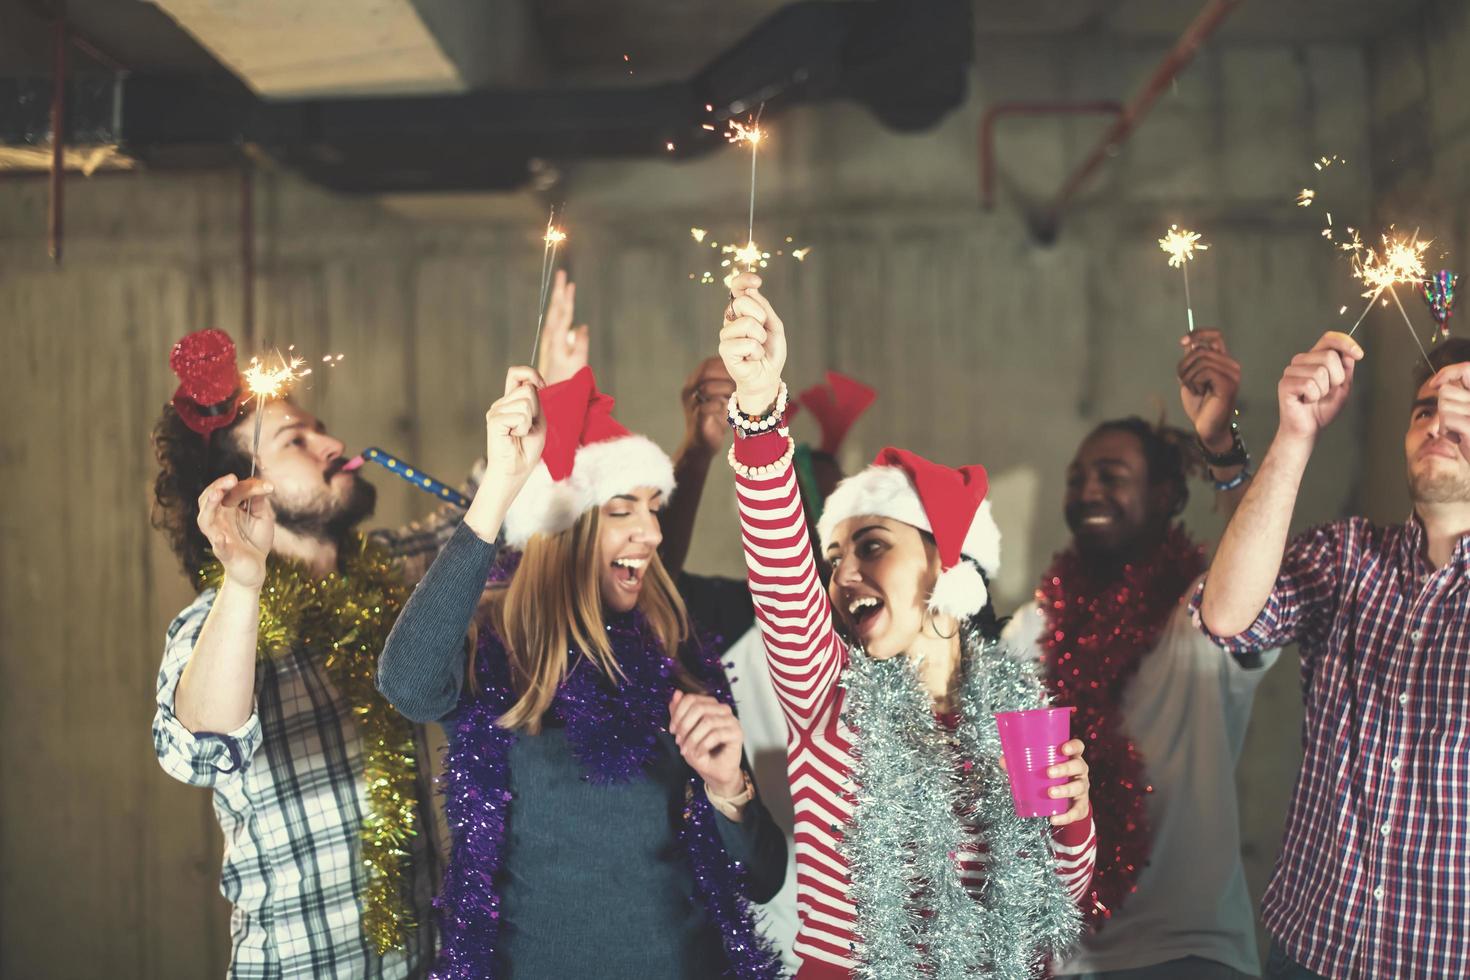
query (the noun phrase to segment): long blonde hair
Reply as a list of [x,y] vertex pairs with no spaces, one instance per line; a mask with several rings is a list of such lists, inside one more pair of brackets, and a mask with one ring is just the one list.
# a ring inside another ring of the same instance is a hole
[[[609,642],[601,603],[599,550],[600,508],[594,507],[583,513],[571,528],[553,535],[536,535],[526,544],[521,561],[508,583],[491,587],[481,605],[480,625],[493,630],[506,650],[515,702],[496,722],[503,728],[535,734],[541,730],[541,722],[568,670],[568,649],[576,649],[611,680],[618,684],[625,678]],[[703,692],[703,688],[680,661],[679,650],[691,634],[687,609],[671,578],[655,552],[646,566],[638,607],[666,655],[674,661],[675,685],[686,691]],[[478,691],[472,641],[468,675],[471,690]]]

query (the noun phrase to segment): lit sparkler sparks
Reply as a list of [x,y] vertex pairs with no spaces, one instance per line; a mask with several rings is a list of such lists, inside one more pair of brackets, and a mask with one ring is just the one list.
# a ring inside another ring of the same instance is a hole
[[[288,359],[277,351],[276,356],[280,363],[280,367],[268,367],[259,356],[253,357],[243,373],[246,388],[255,400],[255,420],[252,445],[250,479],[255,477],[258,465],[264,407],[267,400],[282,397],[292,382],[310,372],[297,373],[305,362],[300,358],[293,355]],[[248,517],[253,518],[253,497],[245,509]]]
[[1366,286],[1362,295],[1369,300],[1363,312],[1347,334],[1352,337],[1376,301],[1386,292],[1399,310],[1404,322],[1426,363],[1430,363],[1424,347],[1393,287],[1397,284],[1411,284],[1420,289],[1428,276],[1422,260],[1430,242],[1419,240],[1417,231],[1408,236],[1396,235],[1390,231],[1380,236],[1380,248],[1376,249],[1364,245],[1357,231],[1349,227],[1350,240],[1339,245],[1340,249],[1352,255],[1352,275]]
[[1296,200],[1297,207],[1309,207],[1313,202],[1316,195],[1316,191],[1310,188],[1302,188],[1298,194]]
[[535,366],[539,350],[539,339],[544,320],[549,289],[555,268],[556,254],[560,246],[567,238],[565,231],[556,226],[557,209],[553,206],[550,211],[546,228],[543,238],[543,263],[541,275],[537,322],[530,363]]
[[696,243],[703,243],[707,233],[706,229],[691,226],[690,231],[691,236]]
[[1202,242],[1200,233],[1180,228],[1176,225],[1171,225],[1165,237],[1158,239],[1159,248],[1169,255],[1168,265],[1182,270],[1185,292],[1188,332],[1193,334],[1195,327],[1189,285],[1188,264],[1195,256],[1195,252],[1208,250],[1209,245]]
[[756,164],[758,147],[768,134],[759,127],[759,120],[764,106],[746,123],[735,120],[729,120],[728,141],[733,144],[746,143],[750,145],[750,189],[747,238],[747,244],[735,252],[736,260],[742,262],[751,272],[761,263],[760,259],[763,254],[754,240],[753,231],[756,188]]

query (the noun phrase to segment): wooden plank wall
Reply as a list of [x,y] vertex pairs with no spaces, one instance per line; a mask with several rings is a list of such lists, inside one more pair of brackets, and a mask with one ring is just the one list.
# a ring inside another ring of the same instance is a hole
[[[153,762],[148,730],[163,630],[189,593],[148,517],[149,427],[174,384],[165,358],[173,340],[211,324],[238,331],[240,304],[233,176],[184,178],[128,177],[77,183],[68,193],[75,229],[62,270],[42,257],[43,193],[35,184],[0,184],[0,318],[5,381],[0,386],[0,585],[0,974],[9,977],[197,977],[221,974],[228,951],[227,913],[216,887],[221,844],[207,794],[170,782]],[[1079,436],[1106,414],[1179,412],[1171,375],[1183,318],[1180,290],[1154,245],[1160,214],[1152,207],[1084,214],[1058,245],[1036,246],[1015,219],[960,208],[833,207],[770,215],[814,253],[770,270],[770,293],[789,322],[793,382],[811,383],[829,366],[878,383],[882,399],[854,434],[845,462],[853,468],[888,441],[955,463],[979,459],[992,466],[1008,549],[1001,598],[1022,602],[1047,555],[1062,543],[1059,475]],[[353,448],[379,443],[452,480],[483,447],[482,417],[509,363],[527,359],[539,257],[534,224],[408,223],[369,203],[337,199],[279,177],[262,177],[257,342],[346,355],[339,368],[317,370],[302,400]],[[723,293],[689,279],[711,264],[687,234],[711,216],[656,212],[581,219],[570,256],[579,284],[579,316],[593,325],[594,363],[626,422],[672,447],[682,432],[676,393],[690,366],[713,351]],[[1211,229],[1215,249],[1193,285],[1201,319],[1226,323],[1248,371],[1244,401],[1247,437],[1261,451],[1274,421],[1273,383],[1288,354],[1316,335],[1323,311],[1337,307],[1331,258],[1310,237],[1261,220],[1221,221]],[[1305,520],[1338,513],[1357,475],[1352,419],[1337,428],[1309,480]],[[714,474],[692,562],[697,569],[739,573],[730,479]],[[1246,799],[1263,816],[1247,820],[1258,887],[1274,854],[1286,779],[1276,771]],[[1263,746],[1294,745],[1294,671],[1275,675]],[[386,474],[375,474],[383,522],[401,522],[427,504]],[[1200,499],[1189,518],[1208,535],[1218,528]]]

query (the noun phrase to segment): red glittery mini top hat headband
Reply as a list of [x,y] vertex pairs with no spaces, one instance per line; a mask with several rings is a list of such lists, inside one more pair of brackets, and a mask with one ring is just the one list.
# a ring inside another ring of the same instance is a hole
[[174,345],[170,355],[170,366],[181,381],[170,401],[184,423],[207,440],[213,431],[231,425],[238,415],[242,389],[235,345],[227,334],[217,329],[205,329],[188,334]]

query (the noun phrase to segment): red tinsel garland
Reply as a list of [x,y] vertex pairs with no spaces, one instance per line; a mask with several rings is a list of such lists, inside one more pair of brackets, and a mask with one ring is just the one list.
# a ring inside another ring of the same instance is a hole
[[1203,550],[1178,526],[1171,528],[1152,560],[1145,565],[1126,565],[1118,578],[1096,585],[1075,548],[1058,554],[1036,593],[1048,629],[1040,638],[1041,662],[1048,688],[1058,704],[1074,706],[1090,768],[1092,805],[1098,841],[1097,862],[1084,916],[1093,930],[1100,929],[1135,889],[1137,877],[1148,861],[1153,836],[1145,797],[1151,792],[1138,749],[1122,730],[1119,706],[1127,683],[1133,678],[1143,657],[1153,651],[1162,630],[1187,587],[1204,569]]

